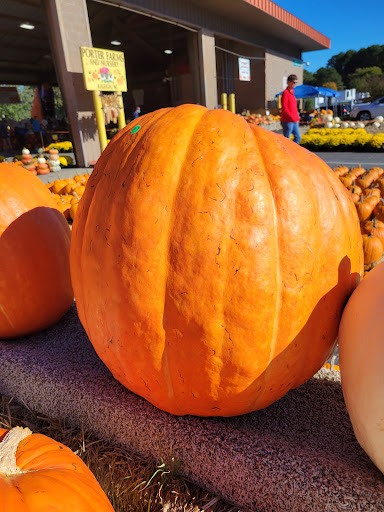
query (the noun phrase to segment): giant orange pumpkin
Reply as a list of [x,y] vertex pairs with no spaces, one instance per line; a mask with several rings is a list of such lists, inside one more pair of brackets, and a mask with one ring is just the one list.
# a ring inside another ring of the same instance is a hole
[[13,164],[0,164],[0,338],[10,338],[28,334],[43,329],[57,322],[69,308],[73,301],[73,293],[70,278],[69,261],[70,229],[62,213],[58,211],[53,197],[41,180],[27,171]]
[[209,110],[202,106],[184,105],[153,112],[131,123],[112,140],[99,159],[88,182],[73,225],[71,253],[71,272],[79,317],[98,354],[120,382],[161,409],[179,415],[227,416],[240,414],[265,407],[311,377],[332,353],[343,305],[363,273],[362,242],[356,210],[348,192],[326,164],[313,154],[281,136],[249,124],[239,116],[223,110]]
[[16,427],[11,430],[0,429],[0,512],[46,512],[50,511],[61,512],[113,512],[113,508],[92,473],[80,458],[67,447],[41,434],[33,434],[28,428]]

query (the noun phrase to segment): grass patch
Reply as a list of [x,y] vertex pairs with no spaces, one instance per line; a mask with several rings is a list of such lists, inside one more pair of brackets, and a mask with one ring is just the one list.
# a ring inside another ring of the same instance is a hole
[[16,426],[28,427],[35,433],[41,433],[67,446],[81,458],[93,473],[111,502],[116,512],[241,512],[221,498],[212,494],[188,481],[180,476],[180,462],[170,455],[159,461],[141,459],[125,450],[108,444],[82,429],[72,427],[62,420],[45,417],[13,399],[0,395],[0,427],[9,429]]

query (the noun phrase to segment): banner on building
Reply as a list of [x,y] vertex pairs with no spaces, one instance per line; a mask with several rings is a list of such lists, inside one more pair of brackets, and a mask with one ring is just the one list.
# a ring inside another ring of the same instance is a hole
[[239,74],[239,80],[242,81],[249,81],[251,80],[250,67],[250,60],[245,58],[238,58]]
[[84,81],[86,89],[92,91],[114,91],[127,92],[127,85],[125,65],[124,53],[105,49],[84,47],[80,47]]

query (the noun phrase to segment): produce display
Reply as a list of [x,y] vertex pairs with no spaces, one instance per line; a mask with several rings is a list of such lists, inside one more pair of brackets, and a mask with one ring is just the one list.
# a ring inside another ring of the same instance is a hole
[[57,172],[61,170],[59,152],[57,149],[53,148],[49,149],[49,158],[48,162],[49,168],[51,172]]
[[24,168],[29,171],[33,174],[37,175],[36,167],[36,163],[32,158],[32,156],[29,149],[25,148],[23,148],[22,152],[21,163],[23,167]]
[[50,171],[50,169],[44,156],[39,156],[37,159],[36,170],[37,174],[44,175],[44,174],[48,174]]
[[152,112],[134,121],[116,135],[100,157],[90,177],[73,224],[71,251],[71,272],[79,317],[97,353],[120,382],[161,409],[178,415],[231,416],[266,407],[313,376],[333,352],[342,308],[363,274],[363,250],[358,215],[350,194],[329,167],[320,159],[284,137],[248,123],[241,117],[224,110],[209,110],[199,105],[184,105]]
[[241,114],[248,123],[257,125],[262,126],[270,125],[271,124],[280,121],[280,115],[263,114],[259,113],[252,114],[248,111],[246,111]]
[[33,174],[47,174],[50,172],[57,172],[61,170],[61,166],[66,167],[74,162],[70,156],[60,156],[58,149],[48,147],[39,149],[39,155],[34,157],[33,158],[28,148],[23,148],[21,155],[16,155],[13,160],[13,163],[18,164]]
[[0,163],[0,338],[11,338],[32,333],[53,325],[66,313],[73,301],[73,293],[71,284],[69,264],[70,230],[67,222],[58,209],[55,201],[45,185],[35,176],[28,171],[12,163]]
[[360,222],[360,228],[363,239],[364,258],[365,270],[368,271],[382,258],[384,250],[384,170],[379,167],[374,167],[367,171],[361,167],[352,168],[350,169],[346,166],[341,166],[334,169],[335,173],[350,193],[356,208]]
[[77,175],[73,178],[59,179],[49,183],[46,186],[51,192],[56,203],[57,208],[63,213],[66,219],[73,221],[78,207],[79,202],[84,192],[86,184],[90,175],[86,173],[82,175]]
[[45,149],[48,151],[52,150],[50,149],[55,149],[62,153],[72,152],[73,150],[73,145],[71,141],[64,141],[60,142],[53,142]]
[[46,436],[39,434],[33,434],[29,428],[16,427],[11,430],[0,428],[0,512],[14,512],[19,511],[46,512],[51,510],[57,512],[113,512],[112,506],[94,476],[81,459],[67,447]]
[[352,150],[365,151],[381,151],[384,146],[384,133],[369,134],[364,128],[355,128],[346,127],[344,128],[310,128],[301,138],[300,145],[312,151],[330,151],[334,150],[341,151],[348,151]]
[[357,440],[376,466],[384,473],[384,343],[384,327],[381,314],[384,307],[384,263],[379,263],[363,280],[353,293],[344,310],[341,320],[339,334],[339,353],[342,390],[349,415]]

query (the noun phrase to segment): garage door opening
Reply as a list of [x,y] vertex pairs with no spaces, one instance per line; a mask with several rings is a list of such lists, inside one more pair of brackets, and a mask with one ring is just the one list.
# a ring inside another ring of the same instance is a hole
[[125,54],[125,59],[128,87],[128,92],[123,94],[123,98],[126,120],[129,121],[136,106],[140,106],[142,114],[164,107],[175,106],[185,103],[200,103],[198,72],[198,66],[194,65],[197,53],[196,32],[192,30],[123,8],[105,4],[98,1],[90,0],[87,3],[93,46],[121,51]]

